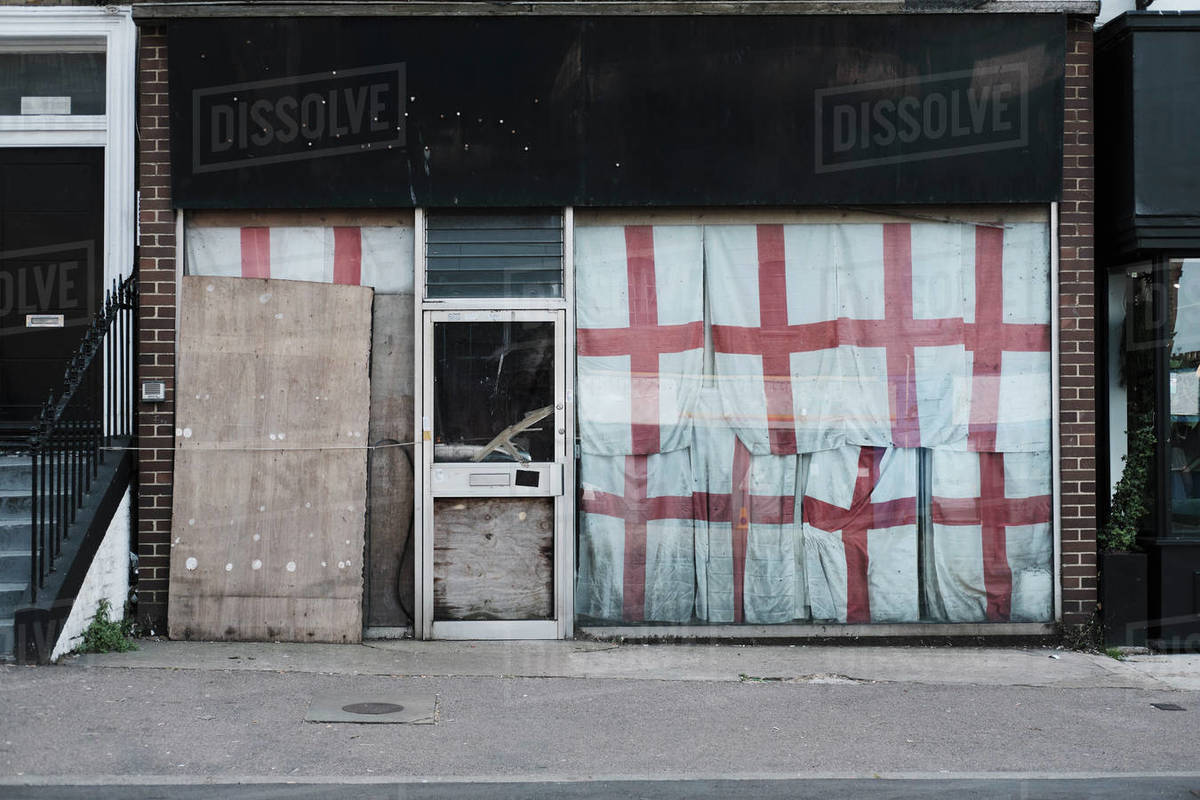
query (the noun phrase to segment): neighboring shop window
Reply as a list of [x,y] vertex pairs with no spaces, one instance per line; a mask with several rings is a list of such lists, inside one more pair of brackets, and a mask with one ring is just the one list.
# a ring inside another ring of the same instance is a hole
[[415,280],[412,212],[379,213],[296,212],[292,213],[195,212],[188,215],[185,236],[187,274],[234,277],[267,278],[371,286],[380,294],[411,294]]
[[576,610],[582,624],[702,623],[1048,621],[1053,615],[1049,226],[1035,221],[991,225],[897,222],[816,224],[578,225],[575,232],[580,469],[580,513]]
[[1171,512],[1171,534],[1183,536],[1194,536],[1200,533],[1200,259],[1181,259],[1168,262],[1170,320],[1172,324],[1169,357],[1169,378],[1170,449],[1169,454]]

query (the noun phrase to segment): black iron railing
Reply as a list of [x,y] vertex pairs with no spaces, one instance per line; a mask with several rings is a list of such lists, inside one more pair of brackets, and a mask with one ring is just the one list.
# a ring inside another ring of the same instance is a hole
[[136,282],[133,275],[107,290],[103,306],[89,324],[79,346],[68,365],[60,391],[49,394],[29,439],[32,472],[30,600],[36,602],[38,590],[43,587],[95,476],[113,439],[129,440],[134,426],[134,361]]

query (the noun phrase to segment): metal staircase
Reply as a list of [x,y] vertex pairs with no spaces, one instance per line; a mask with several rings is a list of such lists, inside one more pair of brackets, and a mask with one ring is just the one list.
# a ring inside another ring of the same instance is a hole
[[89,324],[65,372],[62,385],[44,403],[33,426],[23,436],[9,428],[0,433],[0,659],[47,659],[114,509],[129,480],[128,445],[132,442],[136,282],[132,275],[106,293],[104,304]]
[[13,625],[14,610],[29,599],[29,583],[31,568],[30,534],[32,497],[31,492],[31,456],[9,455],[0,457],[0,658],[11,658],[14,652]]

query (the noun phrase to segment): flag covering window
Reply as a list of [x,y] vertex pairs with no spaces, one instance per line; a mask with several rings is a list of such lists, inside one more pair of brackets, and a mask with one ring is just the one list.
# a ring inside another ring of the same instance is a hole
[[945,222],[830,223],[826,224],[580,225],[575,236],[581,503],[576,608],[581,621],[601,623],[973,622],[1048,621],[1052,616],[1050,265],[1047,223],[972,224]]

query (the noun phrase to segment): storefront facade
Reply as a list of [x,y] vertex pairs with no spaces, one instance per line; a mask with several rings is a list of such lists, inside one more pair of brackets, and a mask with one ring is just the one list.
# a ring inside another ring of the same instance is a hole
[[[1192,77],[1200,66],[1200,14],[1193,12],[1126,12],[1098,32],[1098,78],[1106,88],[1098,104],[1098,123],[1106,133],[1101,146],[1098,177],[1099,256],[1108,317],[1106,388],[1109,485],[1115,489],[1125,471],[1141,471],[1149,478],[1140,494],[1148,512],[1139,519],[1137,546],[1144,555],[1115,563],[1107,580],[1139,595],[1130,601],[1145,613],[1122,617],[1126,599],[1115,595],[1109,628],[1115,639],[1176,649],[1195,649],[1200,641],[1200,530],[1194,509],[1198,490],[1193,479],[1196,426],[1200,412],[1195,399],[1197,380],[1197,285],[1200,266],[1200,184],[1196,177],[1196,104],[1200,94]],[[1112,519],[1127,514],[1128,493],[1113,500]]]
[[1020,14],[588,16],[542,11],[519,16],[352,16],[142,21],[141,97],[155,99],[140,174],[155,196],[142,212],[157,241],[142,250],[144,373],[170,383],[167,403],[142,408],[142,617],[167,620],[172,637],[344,640],[406,631],[425,638],[552,638],[583,634],[656,636],[1045,635],[1090,617],[1095,595],[1095,494],[1091,233],[1090,29],[1086,15]]

